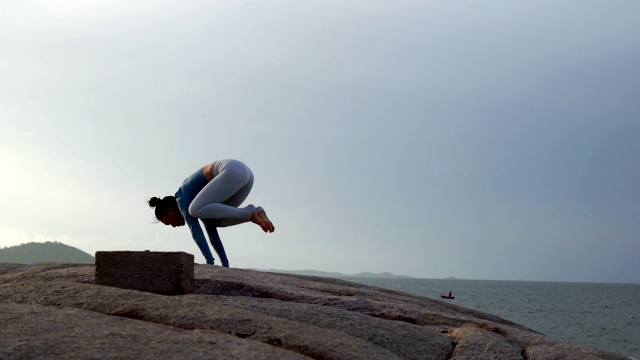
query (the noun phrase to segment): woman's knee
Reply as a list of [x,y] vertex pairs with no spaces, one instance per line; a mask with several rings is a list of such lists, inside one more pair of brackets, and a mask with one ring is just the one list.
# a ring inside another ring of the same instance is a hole
[[200,210],[203,208],[200,206],[193,206],[196,205],[196,204],[192,202],[189,206],[188,211],[190,216],[194,217],[195,218],[199,218],[200,212]]

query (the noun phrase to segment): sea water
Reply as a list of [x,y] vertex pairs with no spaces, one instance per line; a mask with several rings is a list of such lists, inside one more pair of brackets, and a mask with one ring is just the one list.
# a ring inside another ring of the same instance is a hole
[[[640,360],[640,284],[576,283],[553,282],[497,281],[447,279],[363,278],[349,277],[344,279],[351,281],[428,297],[442,301],[448,301],[461,306],[501,317],[551,337],[589,346],[625,355]],[[454,300],[442,300],[439,295],[445,295],[453,291]]]

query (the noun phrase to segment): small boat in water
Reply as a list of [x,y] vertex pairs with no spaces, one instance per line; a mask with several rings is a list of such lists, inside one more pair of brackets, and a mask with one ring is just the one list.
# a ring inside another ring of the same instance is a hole
[[454,297],[451,291],[450,291],[448,295],[441,295],[441,298],[446,299],[455,299],[455,295]]

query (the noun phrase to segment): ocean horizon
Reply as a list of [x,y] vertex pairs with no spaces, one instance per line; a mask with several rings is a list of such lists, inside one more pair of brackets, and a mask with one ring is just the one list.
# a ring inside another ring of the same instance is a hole
[[[640,359],[640,284],[614,283],[486,280],[448,279],[391,278],[344,276],[345,280],[437,299],[500,317],[551,337],[625,355],[633,359]],[[441,299],[440,295],[446,295],[451,291],[456,299],[450,300]]]
[[334,277],[338,278],[353,277],[358,277],[393,278],[406,278],[420,280],[456,280],[479,281],[495,281],[518,282],[539,282],[562,283],[584,283],[589,284],[593,283],[598,284],[617,284],[640,285],[640,282],[606,281],[588,281],[566,280],[533,280],[511,279],[483,279],[461,278],[450,276],[443,278],[427,278],[412,276],[401,274],[394,274],[388,271],[380,272],[361,271],[361,272],[350,274],[345,273],[310,269],[298,270],[266,269],[258,269],[252,268],[252,270],[295,274],[313,276]]

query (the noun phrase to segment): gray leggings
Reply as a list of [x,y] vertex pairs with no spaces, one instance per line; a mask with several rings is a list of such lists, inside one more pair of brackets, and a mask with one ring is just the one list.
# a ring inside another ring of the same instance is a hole
[[215,163],[213,171],[214,178],[198,193],[189,206],[188,210],[190,215],[196,218],[203,219],[215,219],[215,223],[217,227],[225,227],[240,224],[248,221],[256,207],[251,204],[245,207],[239,207],[247,197],[252,188],[254,180],[253,172],[243,163],[237,160],[220,160]]

